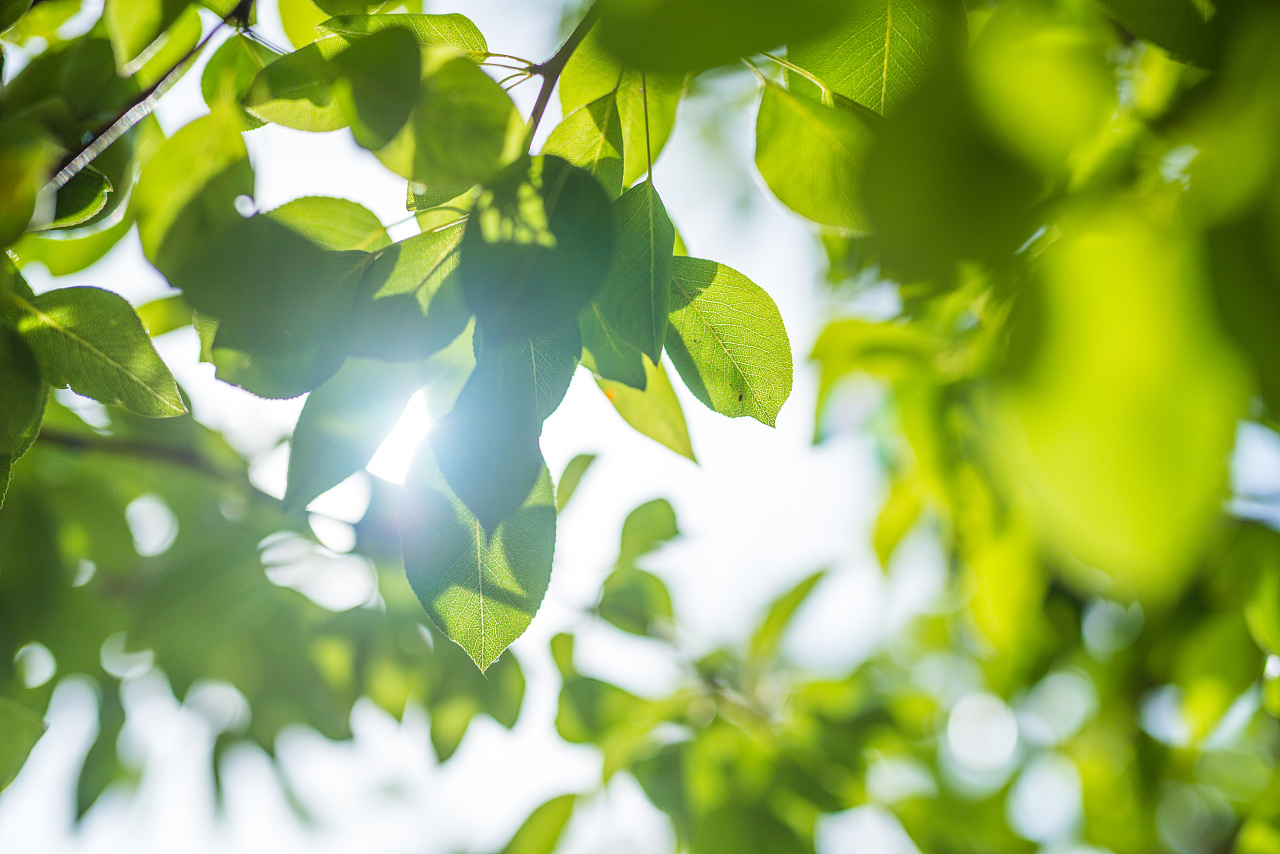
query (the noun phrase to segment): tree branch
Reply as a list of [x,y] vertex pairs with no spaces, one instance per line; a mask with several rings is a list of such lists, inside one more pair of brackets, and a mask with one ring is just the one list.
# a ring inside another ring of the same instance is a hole
[[530,71],[543,77],[543,83],[531,114],[527,135],[528,142],[532,143],[532,138],[542,118],[559,77],[573,52],[581,43],[601,12],[598,1],[590,7],[565,41],[550,59],[542,63],[531,66]]

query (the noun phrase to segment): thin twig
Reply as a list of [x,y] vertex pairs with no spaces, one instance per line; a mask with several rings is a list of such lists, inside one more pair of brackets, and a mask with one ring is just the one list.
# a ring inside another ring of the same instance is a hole
[[176,80],[178,71],[201,52],[215,35],[230,21],[243,15],[242,4],[238,4],[197,44],[152,85],[138,94],[115,120],[76,152],[68,156],[59,170],[46,186],[46,190],[55,192],[59,190],[136,124],[152,112],[156,100],[165,93]]
[[551,58],[543,63],[531,66],[530,71],[543,77],[543,83],[531,114],[526,137],[530,144],[547,107],[556,84],[568,60],[574,51],[583,40],[600,13],[598,1],[590,7],[566,40]]

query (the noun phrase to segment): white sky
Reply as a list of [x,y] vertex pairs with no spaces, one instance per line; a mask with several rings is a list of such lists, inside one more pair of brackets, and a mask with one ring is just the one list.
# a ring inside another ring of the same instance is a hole
[[[229,852],[410,854],[499,848],[531,808],[556,793],[594,790],[600,766],[592,751],[562,744],[553,725],[558,682],[546,650],[548,638],[570,625],[579,631],[579,666],[644,694],[667,689],[681,673],[652,643],[585,622],[581,611],[595,601],[626,513],[645,500],[663,496],[673,501],[684,537],[646,561],[670,586],[693,652],[745,639],[765,602],[796,580],[825,565],[835,570],[790,640],[795,655],[818,669],[839,672],[864,655],[889,626],[899,624],[936,581],[939,560],[924,539],[907,543],[901,561],[920,570],[897,575],[890,589],[871,554],[869,531],[882,486],[869,437],[844,435],[816,448],[811,445],[816,376],[805,360],[825,314],[817,244],[808,226],[768,197],[752,170],[754,80],[746,73],[722,88],[742,108],[724,113],[722,103],[686,102],[673,140],[655,169],[655,183],[691,252],[738,269],[774,296],[790,334],[797,367],[795,388],[774,429],[713,414],[679,388],[700,467],[635,433],[617,416],[585,371],[579,371],[563,406],[547,421],[541,446],[554,475],[578,452],[601,454],[560,523],[555,571],[547,599],[526,636],[513,646],[530,681],[525,705],[514,733],[477,717],[457,755],[443,767],[434,766],[424,717],[410,713],[402,726],[366,703],[355,710],[353,743],[336,745],[301,731],[281,739],[280,754],[323,827],[303,829],[280,798],[264,756],[248,748],[234,753],[227,769],[227,820],[214,819],[206,761],[211,735],[200,716],[178,707],[164,684],[148,677],[130,681],[127,742],[147,758],[146,772],[135,799],[106,796],[77,830],[69,830],[75,765],[93,736],[93,701],[85,685],[63,685],[50,712],[51,729],[19,779],[0,799],[0,851],[152,854]],[[341,132],[317,136],[269,126],[247,135],[257,175],[257,206],[266,209],[303,195],[332,195],[359,201],[388,223],[404,218],[404,184]],[[295,421],[302,401],[267,402],[212,380],[212,366],[198,364],[194,332],[183,329],[156,344],[192,396],[197,417],[224,430],[248,454],[266,453],[254,468],[255,480],[266,490],[282,494],[286,450],[270,450]],[[665,824],[625,774],[572,824],[567,851],[665,852],[672,846]],[[462,4],[431,3],[429,12],[464,11],[479,25],[494,50],[541,60],[555,50],[560,4],[527,0],[470,0]],[[85,283],[116,290],[137,303],[171,292],[130,237],[89,273],[57,280],[30,274],[37,290]],[[888,851],[901,844],[884,815],[859,813],[823,831],[824,847],[833,852],[850,839],[884,838]],[[203,112],[196,67],[165,97],[157,114],[169,133]],[[695,134],[712,123],[693,121],[698,110],[716,109],[731,155],[711,158]],[[359,501],[359,482],[326,499],[331,513],[343,516],[343,492]],[[514,92],[526,115],[538,85],[530,81]],[[264,20],[260,29],[276,44],[286,43],[275,22]],[[554,100],[541,132],[546,134],[558,118]],[[393,236],[414,234],[411,223]]]

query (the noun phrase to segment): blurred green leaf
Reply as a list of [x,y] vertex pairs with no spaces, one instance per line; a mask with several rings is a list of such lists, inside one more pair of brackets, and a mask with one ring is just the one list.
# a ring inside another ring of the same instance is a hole
[[534,809],[499,854],[552,854],[572,814],[577,798],[574,794],[559,795]]
[[6,31],[25,15],[30,7],[32,0],[5,0],[0,5],[0,32]]
[[664,631],[668,631],[673,619],[673,610],[670,595],[664,583],[652,573],[629,566],[623,566],[613,571],[605,580],[597,609],[601,617],[618,628],[633,634],[645,636],[660,636]]
[[[231,102],[238,106],[248,93],[254,81],[262,70],[282,56],[273,49],[241,33],[237,33],[226,40],[210,57],[202,74],[200,85],[202,97],[212,111],[218,103]],[[261,126],[262,121],[241,109],[241,117],[246,129],[252,129]]]
[[7,457],[15,454],[22,445],[23,438],[41,411],[44,392],[44,385],[36,357],[18,331],[8,326],[0,325],[0,454]]
[[653,363],[641,355],[645,375],[644,390],[638,390],[624,383],[598,379],[597,383],[622,418],[637,431],[696,463],[684,415],[679,401],[662,365]]
[[775,418],[792,387],[792,360],[789,342],[778,309],[766,293],[742,274],[716,262],[679,256],[674,259],[668,352],[688,389],[709,408],[731,417],[749,416],[774,427]]
[[629,65],[653,71],[672,72],[696,71],[727,63],[785,43],[818,35],[838,23],[843,4],[835,0],[794,0],[784,4],[763,0],[708,0],[695,4],[664,0],[642,3],[635,0],[606,0],[601,5],[600,40],[605,47]]
[[616,562],[618,567],[631,567],[639,557],[652,551],[665,542],[679,535],[675,513],[670,503],[665,499],[654,499],[636,508],[627,516],[622,529],[619,555]]
[[556,506],[557,514],[562,513],[575,492],[583,477],[597,458],[595,454],[579,454],[569,461],[556,485]]
[[50,222],[40,225],[38,230],[48,230],[72,227],[86,222],[106,206],[108,198],[113,191],[112,183],[105,175],[91,167],[86,167],[70,179],[57,193],[53,218]]
[[26,707],[7,697],[0,697],[0,791],[15,778],[25,762],[30,752],[45,731],[46,727],[41,716]]
[[809,575],[771,602],[762,621],[753,633],[750,644],[751,656],[757,660],[767,660],[774,657],[786,632],[791,625],[796,613],[826,574],[825,570]]
[[555,537],[554,489],[545,466],[525,505],[499,525],[490,537],[477,519],[449,489],[429,452],[420,454],[408,477],[401,524],[406,571],[417,595],[435,624],[469,654],[483,672],[527,627],[542,600],[549,582]]
[[868,117],[850,108],[830,107],[789,92],[771,82],[766,81],[756,125],[756,165],[770,190],[789,208],[818,223],[855,232],[866,231],[867,223],[859,198],[858,188],[873,130]]
[[104,5],[103,18],[118,65],[122,66],[136,58],[172,24],[186,8],[191,0],[108,0]]

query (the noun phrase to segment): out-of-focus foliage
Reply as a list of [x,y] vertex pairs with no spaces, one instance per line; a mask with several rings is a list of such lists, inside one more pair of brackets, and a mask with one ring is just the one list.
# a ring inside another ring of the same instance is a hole
[[[132,770],[117,756],[127,655],[142,652],[182,699],[206,680],[233,686],[252,713],[218,738],[215,760],[238,738],[272,751],[280,729],[296,723],[345,739],[353,703],[363,695],[397,716],[410,701],[426,705],[438,759],[452,756],[476,713],[514,726],[524,695],[524,675],[506,648],[533,620],[550,580],[557,521],[591,461],[576,459],[555,489],[537,442],[581,364],[630,426],[693,461],[693,445],[666,366],[712,411],[773,425],[793,386],[792,343],[769,293],[725,263],[689,257],[652,173],[688,91],[716,92],[698,76],[754,75],[759,84],[754,161],[764,188],[814,227],[828,256],[834,315],[811,351],[820,377],[816,435],[832,431],[848,384],[877,385],[884,401],[875,422],[888,481],[872,544],[890,579],[902,572],[907,537],[932,538],[946,559],[943,596],[841,677],[813,678],[788,661],[788,631],[835,573],[814,572],[775,600],[738,648],[693,652],[652,553],[680,531],[670,504],[659,499],[635,509],[591,615],[682,664],[683,680],[665,696],[638,696],[580,669],[571,634],[555,637],[561,737],[600,750],[605,781],[631,774],[689,852],[812,852],[828,815],[870,804],[893,815],[923,852],[1018,852],[1078,843],[1117,853],[1280,852],[1280,542],[1274,492],[1233,496],[1228,472],[1241,422],[1274,441],[1280,415],[1280,13],[1268,0],[794,0],[598,0],[575,18],[563,47],[540,63],[497,53],[467,17],[355,0],[280,0],[290,53],[260,43],[252,4],[107,0],[100,19],[64,36],[77,0],[0,2],[6,68],[0,116],[0,574],[0,785],[23,763],[58,678],[83,676],[98,689],[100,729],[78,780],[79,812]],[[309,196],[250,216],[256,177],[243,136],[266,123],[351,137],[403,180],[421,234],[395,242],[372,212],[347,200]],[[295,431],[284,503],[255,491],[240,453],[187,415],[184,395],[148,338],[193,323],[219,378],[269,398],[311,393]],[[397,509],[380,486],[350,554],[328,552],[312,538],[302,507],[366,464],[410,396],[427,385],[438,413]],[[135,226],[146,256],[180,293],[138,309],[99,287],[32,291],[20,269],[38,261],[56,275],[88,269]],[[147,107],[204,50],[211,51],[199,87],[210,112],[165,138]],[[550,852],[588,792],[539,806],[504,850]],[[335,611],[304,595],[306,577],[332,570],[365,575],[365,604]],[[49,395],[58,386],[111,405],[92,427]],[[543,81],[532,116],[521,116],[504,87],[534,75]],[[563,118],[538,154],[529,148],[558,83]],[[839,309],[869,288],[894,307],[873,317]]]

